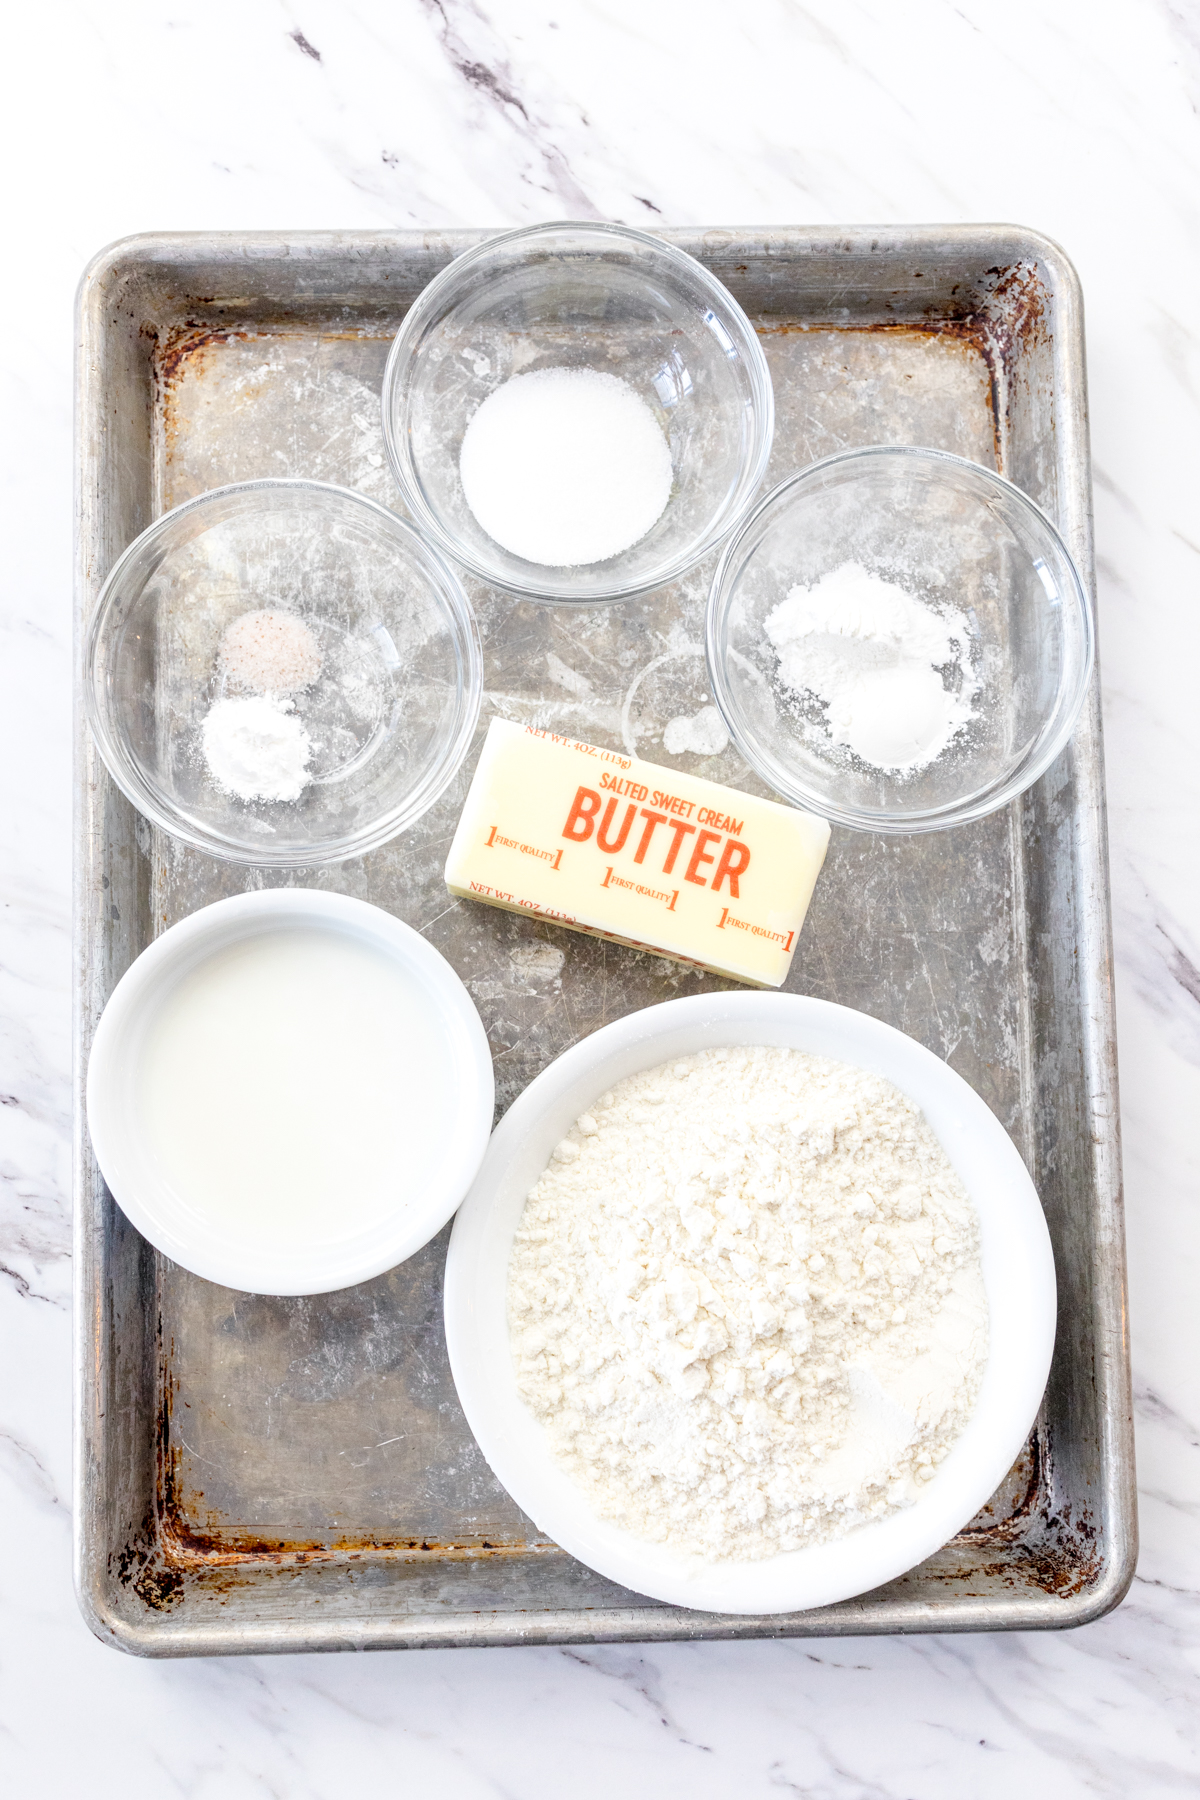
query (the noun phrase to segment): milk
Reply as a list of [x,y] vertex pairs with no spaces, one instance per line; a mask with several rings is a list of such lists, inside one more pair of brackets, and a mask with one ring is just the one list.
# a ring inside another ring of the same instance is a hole
[[412,1207],[448,1134],[454,1072],[433,997],[386,953],[341,931],[298,927],[242,940],[210,956],[168,990],[149,1021],[136,1058],[134,1089],[143,1135],[161,1177],[183,1204],[211,1227],[257,1251],[298,1235],[311,1244],[343,1242]]

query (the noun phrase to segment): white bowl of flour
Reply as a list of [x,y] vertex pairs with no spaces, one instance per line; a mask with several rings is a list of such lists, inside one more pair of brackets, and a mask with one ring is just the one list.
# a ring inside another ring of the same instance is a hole
[[534,1081],[502,1120],[454,1228],[446,1275],[446,1328],[451,1363],[466,1416],[494,1472],[543,1532],[583,1562],[635,1592],[700,1610],[751,1615],[801,1611],[875,1588],[927,1559],[973,1518],[1010,1470],[1034,1421],[1049,1369],[1055,1326],[1054,1264],[1041,1206],[1019,1155],[994,1115],[958,1075],[912,1039],[867,1015],[817,1000],[761,992],[681,999],[628,1016],[575,1045]]

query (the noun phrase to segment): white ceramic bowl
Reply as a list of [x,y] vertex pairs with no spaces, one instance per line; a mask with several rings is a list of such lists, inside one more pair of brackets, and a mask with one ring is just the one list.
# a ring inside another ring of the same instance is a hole
[[[862,1013],[815,999],[764,993],[734,992],[675,1000],[629,1015],[586,1038],[556,1060],[518,1098],[493,1134],[483,1165],[454,1225],[446,1273],[445,1316],[451,1366],[466,1416],[493,1471],[538,1527],[579,1560],[635,1592],[686,1607],[739,1615],[791,1612],[839,1601],[875,1588],[922,1562],[960,1530],[989,1498],[1017,1457],[1035,1418],[1050,1367],[1056,1316],[1054,1265],[1049,1237],[1036,1192],[1019,1154],[989,1108],[954,1071],[913,1039]],[[712,1562],[639,1539],[596,1515],[584,1494],[552,1458],[544,1430],[519,1398],[507,1329],[506,1286],[511,1243],[529,1190],[546,1167],[552,1150],[579,1114],[620,1079],[706,1048],[730,1044],[784,1046],[865,1067],[889,1079],[919,1105],[971,1195],[980,1219],[982,1269],[990,1310],[990,1354],[976,1410],[964,1432],[912,1507],[879,1522],[862,1525],[839,1541],[759,1560]]]
[[[488,1042],[476,1008],[450,964],[413,929],[374,905],[346,896],[308,888],[249,892],[208,905],[167,930],[138,957],[113,990],[95,1034],[87,1074],[87,1117],[97,1161],[114,1198],[138,1230],[166,1256],[202,1277],[233,1288],[267,1294],[306,1294],[337,1290],[376,1276],[412,1255],[446,1223],[468,1189],[485,1152],[494,1111],[494,1078]],[[454,1070],[451,1119],[442,1144],[408,1192],[398,1170],[396,1209],[362,1229],[324,1230],[319,1242],[300,1229],[251,1240],[218,1226],[185,1203],[155,1158],[139,1102],[138,1059],[161,1006],[179,982],[214,955],[246,939],[299,928],[342,934],[390,958],[422,995],[424,1019],[436,1021],[441,1059]]]

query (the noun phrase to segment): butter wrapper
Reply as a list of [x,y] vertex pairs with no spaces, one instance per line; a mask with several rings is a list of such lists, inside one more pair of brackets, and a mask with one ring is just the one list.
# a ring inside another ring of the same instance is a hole
[[758,986],[779,987],[786,978],[830,835],[829,824],[816,816],[545,730],[493,719],[447,859],[445,878],[451,894],[548,920]]

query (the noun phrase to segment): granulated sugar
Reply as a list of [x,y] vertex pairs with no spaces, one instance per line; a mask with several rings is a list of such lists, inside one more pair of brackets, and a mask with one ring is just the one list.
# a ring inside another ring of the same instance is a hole
[[574,566],[607,560],[641,540],[659,518],[669,498],[673,475],[669,446],[651,410],[627,382],[614,375],[585,368],[549,368],[515,376],[488,396],[469,421],[460,452],[460,473],[466,500],[480,526],[503,548],[536,564]]
[[917,1108],[888,1081],[859,1068],[781,1048],[710,1050],[622,1081],[570,1130],[528,1198],[509,1264],[508,1309],[520,1393],[546,1428],[554,1454],[601,1514],[641,1537],[712,1558],[757,1558],[828,1540],[910,1504],[962,1430],[974,1406],[988,1352],[988,1320],[975,1211],[943,1150]]

